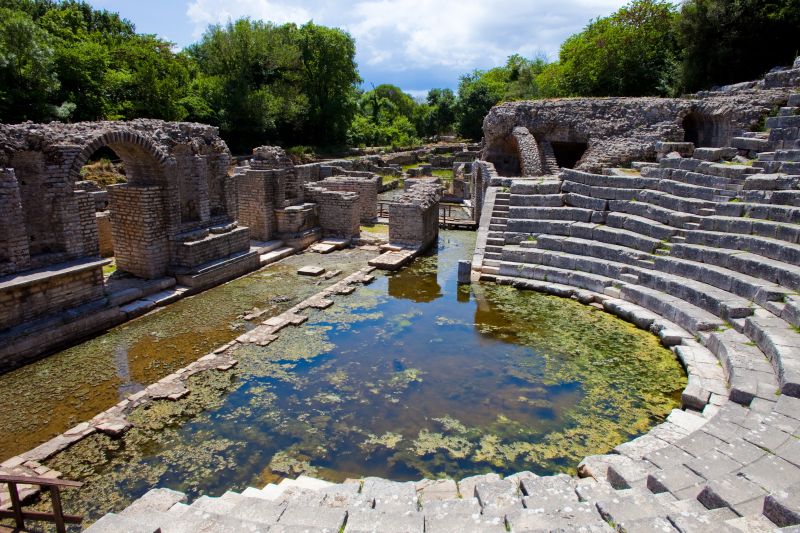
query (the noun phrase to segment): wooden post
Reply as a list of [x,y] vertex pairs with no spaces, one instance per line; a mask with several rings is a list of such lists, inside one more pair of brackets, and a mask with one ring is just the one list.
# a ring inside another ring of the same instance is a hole
[[66,533],[66,528],[63,513],[62,503],[60,497],[59,486],[50,486],[50,492],[52,503],[54,520],[56,527],[57,533]]
[[14,514],[14,519],[16,523],[16,527],[21,530],[24,530],[24,522],[21,504],[19,498],[17,490],[17,484],[14,482],[8,482],[9,493],[12,504],[12,510]]

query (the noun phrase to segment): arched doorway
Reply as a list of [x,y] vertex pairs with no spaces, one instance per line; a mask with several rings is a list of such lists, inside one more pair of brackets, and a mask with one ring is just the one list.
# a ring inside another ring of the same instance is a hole
[[[110,245],[118,269],[140,277],[151,278],[163,276],[169,263],[168,229],[179,224],[180,210],[174,205],[179,201],[176,184],[169,182],[165,165],[168,159],[149,139],[130,132],[115,132],[101,135],[86,145],[73,162],[71,172],[76,189],[82,188],[97,199],[96,207],[101,209],[96,215],[101,250],[107,254]],[[110,225],[110,242],[100,225]],[[84,179],[95,175],[96,180]]]

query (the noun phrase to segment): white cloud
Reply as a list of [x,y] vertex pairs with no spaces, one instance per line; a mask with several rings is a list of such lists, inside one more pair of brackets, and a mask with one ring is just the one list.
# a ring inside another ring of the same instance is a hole
[[543,52],[551,58],[556,57],[559,45],[569,35],[580,30],[593,18],[607,15],[625,4],[626,0],[508,0],[502,3],[483,0],[364,0],[347,2],[342,0],[189,0],[188,15],[198,36],[209,23],[223,22],[243,16],[279,22],[303,23],[311,19],[320,24],[341,27],[349,31],[356,39],[359,63],[363,69],[397,72],[439,69],[462,72],[476,68],[486,68],[502,63],[509,54],[518,53],[528,56]]
[[209,24],[224,23],[244,16],[248,16],[254,19],[261,19],[275,22],[280,24],[290,22],[301,24],[306,22],[312,18],[312,13],[298,2],[286,2],[262,0],[193,0],[188,4],[187,15],[194,26],[194,34],[195,38],[199,37]]

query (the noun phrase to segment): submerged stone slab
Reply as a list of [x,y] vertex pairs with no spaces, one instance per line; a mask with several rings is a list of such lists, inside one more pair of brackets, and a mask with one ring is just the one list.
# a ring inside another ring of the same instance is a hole
[[299,275],[315,277],[324,274],[326,270],[324,267],[313,265],[307,265],[298,269],[297,272]]

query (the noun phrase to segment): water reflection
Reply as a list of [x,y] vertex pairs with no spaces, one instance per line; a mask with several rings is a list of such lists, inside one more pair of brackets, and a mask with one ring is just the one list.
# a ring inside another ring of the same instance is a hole
[[120,442],[97,436],[75,446],[50,463],[69,477],[91,482],[69,504],[93,517],[119,507],[154,486],[167,486],[196,496],[255,486],[306,473],[333,480],[372,475],[408,480],[446,475],[458,478],[487,471],[510,472],[527,469],[541,474],[572,470],[584,455],[606,452],[617,444],[643,433],[676,406],[686,379],[671,352],[660,347],[656,338],[608,315],[572,301],[491,285],[457,286],[456,262],[471,254],[475,234],[443,232],[438,255],[422,258],[399,274],[379,278],[327,310],[312,312],[305,327],[286,329],[270,346],[238,348],[236,370],[196,377],[190,395],[179,402],[159,402],[134,414],[135,428]]

